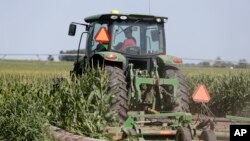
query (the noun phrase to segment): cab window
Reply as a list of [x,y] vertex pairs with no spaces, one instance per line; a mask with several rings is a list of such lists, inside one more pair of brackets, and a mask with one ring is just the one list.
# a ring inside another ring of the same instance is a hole
[[141,41],[140,40],[140,29],[139,25],[136,25],[132,23],[122,22],[115,22],[113,27],[112,34],[112,49],[119,51],[125,51],[122,49],[127,49],[124,47],[124,43],[125,45],[127,40],[127,42],[128,47],[133,47],[140,46]]
[[107,28],[107,24],[94,23],[90,25],[89,33],[87,41],[88,54],[90,54],[94,53],[94,51],[99,43],[95,41],[95,37],[100,28],[103,27]]
[[122,22],[114,22],[112,32],[112,38],[111,49],[122,53],[134,55],[145,55],[156,54],[160,54],[164,53],[165,49],[165,47],[164,49],[165,43],[163,29],[163,24],[152,23],[143,21],[138,21],[134,22],[130,21],[126,21]]

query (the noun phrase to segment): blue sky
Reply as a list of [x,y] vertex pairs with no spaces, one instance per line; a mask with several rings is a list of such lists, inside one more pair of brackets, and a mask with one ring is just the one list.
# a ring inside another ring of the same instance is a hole
[[[151,14],[165,16],[169,18],[168,22],[165,26],[166,30],[167,54],[175,55],[180,57],[187,58],[214,59],[219,56],[224,60],[237,61],[244,58],[250,61],[250,0],[151,0],[150,11]],[[7,53],[28,54],[26,53],[42,54],[59,53],[60,50],[68,50],[77,48],[80,32],[78,32],[77,37],[67,37],[68,27],[71,21],[82,22],[86,16],[103,13],[109,13],[112,9],[116,9],[123,13],[130,13],[149,14],[149,0],[57,0],[0,0],[0,54]]]

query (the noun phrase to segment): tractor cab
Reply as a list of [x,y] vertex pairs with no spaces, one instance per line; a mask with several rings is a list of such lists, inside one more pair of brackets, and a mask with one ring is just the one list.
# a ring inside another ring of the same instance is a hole
[[[75,35],[76,28],[76,24],[82,25],[86,26],[86,31],[82,33],[87,33],[86,45],[85,52],[85,62],[89,62],[94,61],[94,65],[98,62],[116,66],[124,70],[128,68],[128,64],[132,62],[136,68],[151,70],[153,62],[152,58],[156,59],[160,55],[166,56],[166,49],[164,29],[164,23],[166,23],[168,18],[159,16],[148,15],[128,14],[120,14],[115,11],[109,14],[104,14],[96,15],[85,18],[85,22],[88,24],[72,23],[70,24],[69,33],[71,36]],[[172,55],[167,57],[163,57],[163,62],[170,59],[170,61],[176,61],[176,60],[172,59]],[[79,56],[78,54],[76,64],[79,63]],[[77,68],[73,71],[82,70]],[[177,59],[177,63],[182,61]],[[78,50],[80,50],[80,42]]]
[[[104,14],[100,15],[91,16],[84,19],[89,24],[85,24],[88,34],[86,45],[86,55],[90,56],[97,51],[112,51],[120,53],[126,55],[148,55],[165,54],[165,45],[164,24],[168,19],[165,17],[161,17],[145,15],[121,14]],[[75,35],[75,29],[70,27],[69,35]],[[71,27],[76,27],[74,22],[73,24],[72,22]]]

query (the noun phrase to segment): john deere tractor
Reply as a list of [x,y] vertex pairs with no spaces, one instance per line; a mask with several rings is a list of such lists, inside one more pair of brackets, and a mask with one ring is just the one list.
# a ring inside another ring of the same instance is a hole
[[87,17],[84,24],[80,23],[71,23],[69,29],[69,35],[74,37],[77,25],[84,25],[86,30],[82,34],[87,33],[85,53],[84,57],[80,57],[79,53],[81,41],[79,44],[78,55],[72,73],[77,76],[81,76],[84,72],[87,65],[90,65],[94,70],[97,66],[104,67],[110,76],[109,85],[109,90],[117,89],[111,103],[111,110],[117,112],[118,115],[117,120],[122,124],[129,123],[130,115],[143,114],[156,115],[162,113],[166,117],[179,117],[190,111],[189,110],[189,98],[187,88],[186,80],[177,67],[182,63],[181,59],[170,55],[166,55],[166,46],[164,29],[164,25],[168,19],[167,17],[148,15],[126,14],[120,14],[116,12],[108,14],[104,14]]
[[[229,140],[229,132],[215,132],[215,123],[222,121],[224,125],[227,122],[238,122],[249,123],[250,119],[246,118],[230,116],[223,118],[207,117],[199,123],[196,122],[202,118],[191,116],[189,108],[189,97],[186,80],[177,67],[182,63],[181,59],[170,55],[166,55],[166,46],[164,25],[169,18],[160,16],[131,14],[119,14],[116,10],[111,13],[92,16],[85,18],[85,23],[71,23],[69,29],[69,35],[74,37],[77,25],[86,26],[85,31],[82,32],[78,49],[77,59],[71,72],[72,76],[80,77],[84,73],[86,68],[96,69],[98,67],[103,67],[109,75],[108,90],[115,94],[112,98],[110,110],[117,113],[117,118],[118,126],[114,127],[108,127],[107,131],[114,135],[113,139],[119,140],[125,137],[135,137],[141,140],[171,140],[182,141],[201,140],[206,141]],[[85,55],[79,54],[82,36],[85,32],[87,34]],[[192,124],[194,119],[196,124]],[[207,94],[207,91],[201,90]]]

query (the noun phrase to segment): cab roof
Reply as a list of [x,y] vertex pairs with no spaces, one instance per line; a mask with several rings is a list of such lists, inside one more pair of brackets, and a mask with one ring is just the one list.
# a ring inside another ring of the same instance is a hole
[[[160,19],[160,22],[165,22],[168,18],[166,17],[150,15],[134,14],[114,14],[110,13],[112,14],[100,14],[87,17],[83,20],[85,20],[85,22],[90,23],[97,21],[102,21],[123,20],[141,20],[151,22],[156,22],[157,19]],[[112,19],[111,17],[113,16],[117,16],[117,19]],[[126,17],[126,19],[122,19],[121,17]]]

